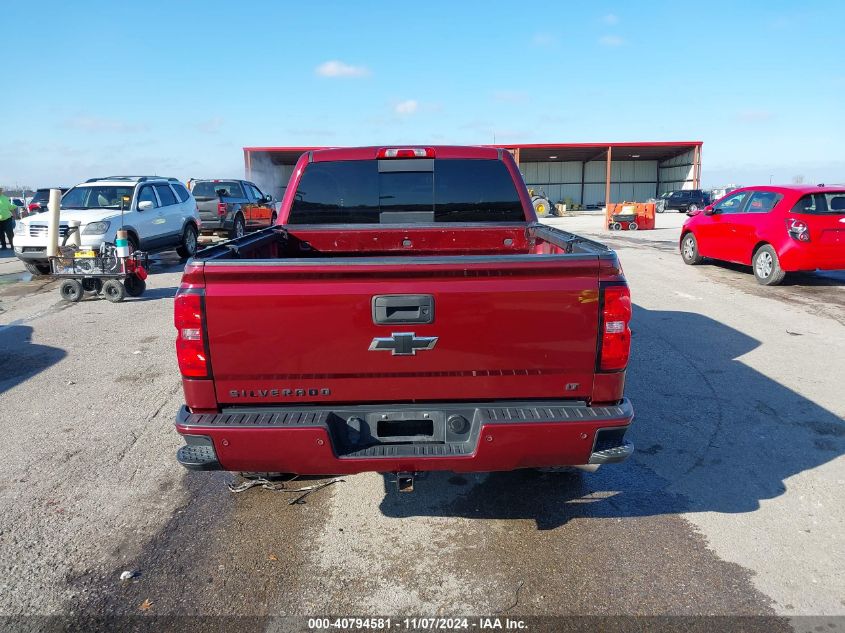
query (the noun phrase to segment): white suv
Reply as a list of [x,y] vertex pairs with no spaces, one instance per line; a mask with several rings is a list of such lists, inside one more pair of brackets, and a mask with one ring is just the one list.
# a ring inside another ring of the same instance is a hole
[[[150,177],[109,177],[90,179],[67,191],[61,201],[59,237],[60,243],[67,234],[68,220],[80,220],[80,245],[98,249],[103,242],[114,243],[117,230],[123,228],[128,231],[130,244],[136,250],[155,250],[175,247],[179,256],[185,258],[193,256],[196,250],[200,221],[196,202],[188,190],[176,178]],[[50,269],[46,254],[48,215],[45,211],[17,221],[14,234],[15,254],[32,274],[48,274]]]

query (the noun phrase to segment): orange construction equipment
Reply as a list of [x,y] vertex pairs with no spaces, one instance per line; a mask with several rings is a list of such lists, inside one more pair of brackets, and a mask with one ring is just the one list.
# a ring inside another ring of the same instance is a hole
[[648,203],[625,202],[621,203],[613,204],[608,205],[605,214],[605,224],[609,230],[649,230],[655,228],[655,203]]

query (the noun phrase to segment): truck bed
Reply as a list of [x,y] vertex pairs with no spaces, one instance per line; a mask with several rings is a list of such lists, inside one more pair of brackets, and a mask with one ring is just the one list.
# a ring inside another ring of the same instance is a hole
[[[266,264],[297,264],[296,260],[351,258],[380,259],[390,257],[432,258],[456,257],[465,262],[468,257],[487,256],[552,255],[584,255],[616,261],[616,255],[605,245],[555,228],[539,224],[521,224],[494,226],[488,224],[466,225],[452,228],[441,224],[395,227],[354,225],[350,226],[322,226],[272,227],[243,238],[222,243],[200,251],[194,260],[216,264],[229,261],[264,260]],[[309,266],[329,263],[309,261]]]

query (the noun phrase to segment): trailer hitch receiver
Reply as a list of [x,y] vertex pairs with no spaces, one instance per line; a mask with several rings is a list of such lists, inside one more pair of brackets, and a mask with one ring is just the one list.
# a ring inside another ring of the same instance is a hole
[[411,472],[399,472],[396,474],[397,480],[397,490],[401,493],[409,493],[414,491],[415,475]]

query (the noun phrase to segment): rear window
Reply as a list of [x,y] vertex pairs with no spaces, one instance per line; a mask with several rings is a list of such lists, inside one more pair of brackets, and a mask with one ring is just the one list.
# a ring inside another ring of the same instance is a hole
[[190,195],[185,187],[179,183],[172,183],[172,187],[176,194],[180,202],[184,202],[188,200],[189,196]]
[[845,215],[845,191],[810,194],[803,196],[792,208],[792,213],[815,214],[832,214]]
[[244,196],[240,183],[236,181],[224,181],[204,181],[196,182],[193,188],[193,194],[195,198],[214,198],[219,196],[228,197],[243,198]]
[[174,194],[168,185],[162,184],[156,184],[155,188],[158,194],[162,204],[162,206],[168,206],[176,204],[177,200]]
[[515,184],[504,163],[498,160],[442,159],[407,159],[401,160],[316,162],[307,166],[297,189],[288,222],[292,224],[353,224],[459,222],[520,222],[526,219]]

